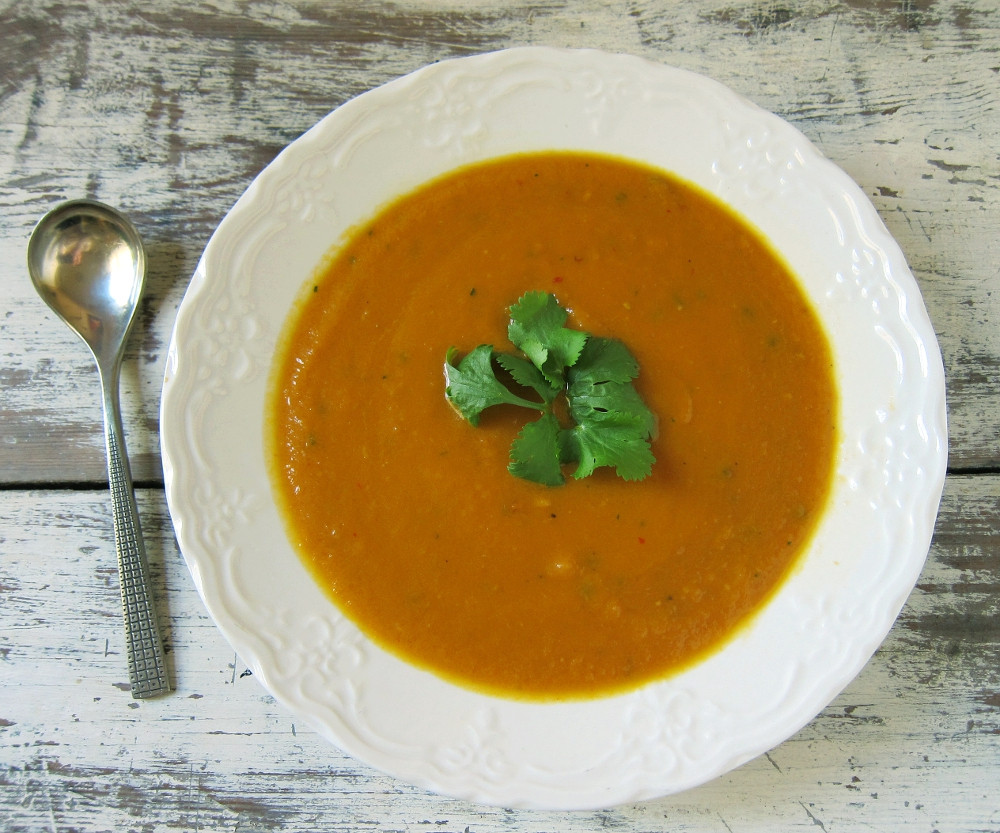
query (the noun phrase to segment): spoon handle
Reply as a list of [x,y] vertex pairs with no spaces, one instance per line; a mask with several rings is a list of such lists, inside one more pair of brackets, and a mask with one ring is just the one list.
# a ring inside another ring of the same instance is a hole
[[132,697],[138,699],[148,698],[171,691],[166,669],[163,646],[158,626],[149,580],[149,572],[126,451],[119,405],[117,372],[102,373],[104,417],[109,478],[124,620],[128,666]]

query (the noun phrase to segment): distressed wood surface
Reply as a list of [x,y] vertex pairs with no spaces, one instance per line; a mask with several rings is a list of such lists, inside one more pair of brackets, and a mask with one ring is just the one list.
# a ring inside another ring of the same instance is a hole
[[1000,829],[997,777],[1000,754],[1000,558],[993,536],[1000,523],[1000,476],[952,477],[943,500],[941,526],[920,579],[892,633],[864,670],[830,706],[790,740],[727,776],[675,797],[593,813],[545,813],[487,808],[432,796],[372,771],[329,746],[267,696],[221,637],[202,607],[175,547],[160,490],[141,490],[139,498],[177,689],[172,696],[140,703],[128,697],[108,507],[102,491],[13,491],[0,493],[0,511],[5,519],[0,564],[0,669],[0,732],[3,760],[0,795],[7,830],[309,830],[572,831],[714,831],[736,833],[762,830],[993,831]]
[[255,175],[289,142],[346,99],[433,60],[519,44],[586,46],[630,52],[707,74],[795,124],[869,193],[914,268],[940,340],[947,367],[953,468],[979,469],[1000,464],[1000,331],[992,323],[1000,309],[996,288],[1000,248],[996,225],[1000,202],[1000,14],[993,0],[772,3],[695,0],[688,2],[541,2],[507,7],[474,0],[393,4],[236,2],[194,7],[178,2],[7,2],[0,23],[0,268],[3,278],[0,483],[98,481],[105,478],[102,439],[93,429],[99,414],[89,359],[34,295],[24,273],[24,245],[32,226],[45,209],[63,197],[92,196],[120,206],[132,215],[150,246],[150,291],[125,369],[123,399],[136,479],[156,483],[161,478],[156,439],[159,388],[173,315],[208,236]]
[[[650,831],[859,830],[1000,831],[1000,344],[1000,12],[994,0],[647,0],[548,0],[510,4],[480,0],[403,0],[393,3],[334,0],[215,0],[209,3],[0,0],[0,788],[0,830],[233,830]],[[435,60],[523,44],[586,47],[628,52],[707,74],[793,123],[865,188],[906,254],[920,285],[944,354],[949,394],[950,475],[930,557],[916,590],[884,646],[853,684],[811,724],[771,753],[708,785],[669,799],[595,813],[541,814],[477,807],[426,794],[371,771],[329,746],[276,705],[245,670],[207,617],[177,552],[163,504],[157,434],[160,384],[173,316],[209,234],[252,179],[287,143],[350,97]],[[126,209],[150,248],[149,292],[124,368],[121,402],[178,692],[169,698],[138,704],[127,694],[96,376],[86,351],[34,295],[24,268],[24,246],[35,220],[57,200],[90,196]]]

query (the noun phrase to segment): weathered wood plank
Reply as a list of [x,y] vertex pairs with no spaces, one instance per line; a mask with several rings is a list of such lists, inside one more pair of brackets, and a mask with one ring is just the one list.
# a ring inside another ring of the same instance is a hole
[[1000,476],[949,478],[938,533],[917,588],[886,642],[856,680],[806,728],[768,754],[720,780],[672,798],[595,813],[530,813],[478,807],[425,794],[362,766],[325,743],[276,704],[255,682],[209,620],[174,545],[160,491],[141,491],[139,503],[178,690],[166,698],[137,703],[128,695],[107,499],[103,492],[0,492],[0,670],[0,755],[0,814],[6,831],[63,830],[109,831],[186,829],[313,830],[590,831],[607,828],[682,831],[881,830],[987,831],[1000,827],[995,788],[1000,758],[1000,553],[995,544]]
[[942,345],[948,373],[953,468],[988,469],[1000,463],[1000,333],[996,329],[998,240],[994,226],[1000,202],[998,75],[1000,71],[1000,12],[990,0],[913,0],[905,3],[820,0],[805,3],[638,0],[610,5],[598,0],[572,0],[503,6],[474,0],[372,4],[357,2],[251,2],[195,7],[173,0],[112,4],[95,2],[0,4],[0,303],[0,425],[0,483],[98,481],[105,477],[96,384],[84,350],[33,296],[24,271],[24,245],[34,221],[57,199],[89,195],[119,205],[135,218],[150,245],[150,291],[125,369],[123,402],[135,477],[157,483],[161,477],[156,436],[160,380],[173,314],[210,232],[257,172],[285,145],[334,107],[352,96],[433,60],[524,43],[624,50],[708,74],[791,120],[869,192],[914,267]]

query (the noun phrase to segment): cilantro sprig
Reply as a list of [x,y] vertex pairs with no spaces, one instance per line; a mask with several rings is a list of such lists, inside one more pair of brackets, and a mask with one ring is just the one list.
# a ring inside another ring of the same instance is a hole
[[[499,352],[491,345],[481,344],[457,361],[458,351],[453,347],[446,353],[445,371],[447,400],[473,427],[478,425],[482,411],[504,403],[539,411],[539,418],[526,424],[511,444],[509,470],[515,476],[551,487],[565,483],[564,466],[575,464],[573,478],[584,478],[601,466],[613,467],[624,480],[640,480],[649,475],[655,459],[649,444],[656,431],[656,419],[632,384],[639,371],[638,362],[621,340],[597,337],[565,326],[568,314],[552,294],[537,291],[524,294],[510,309],[508,337],[518,352]],[[537,400],[516,393],[496,375],[498,366],[528,395],[537,394]],[[555,414],[565,412],[565,423]],[[566,406],[558,407],[561,396]]]

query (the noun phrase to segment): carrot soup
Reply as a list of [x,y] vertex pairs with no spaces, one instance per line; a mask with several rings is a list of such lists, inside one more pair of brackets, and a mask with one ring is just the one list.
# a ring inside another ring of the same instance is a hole
[[[670,175],[627,160],[581,153],[550,152],[506,157],[457,170],[393,202],[336,248],[290,318],[273,371],[266,439],[273,485],[290,538],[320,587],[373,641],[406,660],[462,685],[509,697],[545,701],[609,695],[676,673],[724,645],[774,595],[810,540],[829,492],[837,433],[837,397],[827,336],[794,275],[753,228],[710,196]],[[488,409],[474,428],[447,405],[442,368],[449,348],[465,353],[479,344],[507,345],[508,308],[528,291],[550,292],[569,313],[569,326],[624,342],[639,364],[635,387],[656,417],[651,474],[628,482],[607,467],[555,487],[515,478],[507,470],[511,443],[531,414],[507,404]]]

